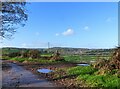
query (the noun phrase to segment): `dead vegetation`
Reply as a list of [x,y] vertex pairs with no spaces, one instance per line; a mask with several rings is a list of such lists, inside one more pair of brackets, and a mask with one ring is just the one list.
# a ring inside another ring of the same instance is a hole
[[61,54],[59,53],[57,49],[56,51],[53,55],[50,60],[61,61],[65,59],[59,55]]
[[114,51],[113,55],[112,55],[111,59],[107,60],[103,59],[98,61],[98,62],[93,65],[95,69],[96,68],[99,69],[98,75],[99,74],[101,74],[102,75],[106,73],[111,72],[114,70],[118,70],[117,71],[118,76],[120,73],[120,47],[117,47]]
[[108,63],[112,65],[110,66],[115,69],[120,69],[120,47],[117,47],[117,49],[115,49],[115,51],[113,55],[112,60]]

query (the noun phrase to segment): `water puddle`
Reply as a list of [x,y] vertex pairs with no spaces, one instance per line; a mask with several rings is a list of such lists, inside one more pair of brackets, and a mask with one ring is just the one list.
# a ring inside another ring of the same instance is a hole
[[89,66],[89,64],[81,63],[76,65],[80,66]]
[[37,69],[38,72],[43,73],[48,73],[53,72],[53,70],[42,68],[44,69]]

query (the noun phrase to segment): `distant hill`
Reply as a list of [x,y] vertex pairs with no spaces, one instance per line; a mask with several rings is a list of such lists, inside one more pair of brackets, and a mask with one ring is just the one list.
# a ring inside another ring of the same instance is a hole
[[20,48],[8,47],[4,47],[6,48],[1,48],[0,51],[1,49],[3,54],[7,54],[11,52],[17,52],[23,50],[36,49],[40,51],[42,53],[52,53],[56,52],[56,50],[60,52],[60,54],[65,55],[79,55],[77,54],[82,55],[95,55],[102,54],[107,55],[112,52],[113,52],[113,49],[95,49],[81,48],[74,48],[60,47],[55,47],[47,49],[45,48]]
[[79,54],[82,55],[80,54],[84,55],[86,54],[87,55],[95,55],[102,54],[107,55],[112,52],[113,52],[113,49],[95,49],[81,48],[70,48],[56,47],[52,47],[54,48],[46,49],[50,52],[55,52],[57,50],[62,54],[75,54],[73,55],[77,54],[75,55]]

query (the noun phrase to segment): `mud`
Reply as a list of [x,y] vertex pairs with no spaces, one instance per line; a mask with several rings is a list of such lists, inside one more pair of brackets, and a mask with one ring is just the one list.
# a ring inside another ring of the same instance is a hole
[[6,69],[5,67],[2,71],[2,87],[55,87],[57,86],[52,83],[41,77],[41,79],[39,75],[39,77],[31,72],[27,70],[21,66],[20,66],[15,63],[10,62],[6,64],[8,68],[8,66],[11,67]]

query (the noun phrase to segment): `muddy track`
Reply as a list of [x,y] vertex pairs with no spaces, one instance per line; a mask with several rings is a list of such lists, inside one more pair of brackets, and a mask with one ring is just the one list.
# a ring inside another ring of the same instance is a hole
[[7,62],[7,65],[11,67],[7,69],[3,69],[2,72],[2,87],[55,87],[57,86],[52,83],[41,77],[41,79],[39,75],[39,77],[31,72],[27,70],[21,66],[16,64],[17,63],[12,63],[8,62],[10,63]]

